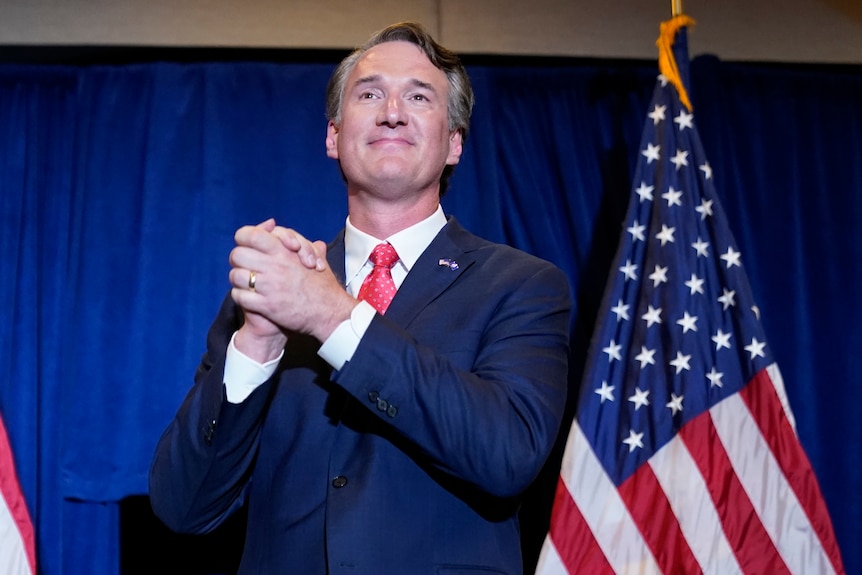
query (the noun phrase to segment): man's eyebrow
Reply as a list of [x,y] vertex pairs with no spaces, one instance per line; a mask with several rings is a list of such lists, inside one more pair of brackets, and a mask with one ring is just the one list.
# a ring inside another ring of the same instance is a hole
[[[374,83],[381,80],[381,75],[376,74],[358,78],[353,86],[356,87]],[[436,94],[437,91],[432,84],[412,77],[409,82],[415,86],[415,87],[428,90]]]
[[360,86],[366,84],[373,83],[380,80],[380,75],[371,75],[359,78],[355,83],[355,86]]

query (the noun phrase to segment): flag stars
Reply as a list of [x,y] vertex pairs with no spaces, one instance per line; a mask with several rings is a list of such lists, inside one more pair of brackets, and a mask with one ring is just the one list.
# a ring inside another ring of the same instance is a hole
[[646,149],[641,151],[641,154],[646,158],[647,164],[651,164],[654,161],[660,160],[660,152],[661,146],[657,145],[650,144],[648,144]]
[[684,150],[678,150],[674,156],[670,161],[676,166],[676,170],[678,171],[684,166],[688,166],[688,162],[687,158],[688,156],[688,152]]
[[624,320],[629,320],[629,316],[628,311],[631,306],[624,304],[622,300],[619,299],[617,305],[610,309],[617,317],[617,322]]
[[707,162],[700,166],[699,165],[699,169],[704,173],[704,177],[707,181],[708,180],[712,179],[712,169],[708,162]]
[[758,357],[765,357],[764,350],[765,346],[765,342],[759,342],[756,338],[752,338],[752,342],[748,345],[744,346],[744,349],[749,352],[752,360]]
[[686,310],[683,317],[675,323],[683,327],[683,333],[687,333],[689,331],[697,331],[696,324],[697,320],[697,316],[691,316]]
[[690,355],[685,355],[678,351],[675,359],[668,363],[676,369],[676,374],[678,374],[682,371],[686,370],[690,370],[689,362],[692,356]]
[[653,282],[653,286],[656,287],[660,284],[668,281],[667,277],[668,267],[662,267],[656,264],[654,271],[648,276]]
[[644,447],[642,440],[645,433],[637,433],[633,430],[630,430],[629,435],[626,439],[623,440],[623,443],[628,445],[629,449],[629,453],[632,453],[635,449]]
[[682,205],[681,199],[682,191],[676,191],[673,187],[669,187],[668,192],[662,194],[662,198],[666,200],[669,208],[675,205],[680,206]]
[[655,361],[654,356],[657,350],[651,350],[646,348],[646,346],[641,346],[641,352],[634,358],[641,363],[640,364],[641,370],[647,365],[654,365]]
[[648,186],[645,182],[641,182],[639,186],[635,191],[640,199],[640,203],[643,203],[645,201],[653,201],[653,196],[654,186]]
[[720,259],[725,260],[726,264],[726,268],[729,269],[735,265],[741,267],[740,258],[741,255],[740,252],[734,251],[732,247],[728,247],[727,252],[724,254],[720,255]]
[[710,381],[710,387],[723,387],[722,378],[724,374],[717,371],[715,367],[713,366],[710,372],[706,374],[706,378]]
[[626,279],[637,280],[637,276],[636,272],[638,265],[634,264],[629,260],[627,260],[624,266],[620,267],[619,270],[624,274]]
[[645,226],[640,224],[635,220],[632,225],[626,231],[632,235],[634,241],[645,241],[645,236],[644,232],[646,228]]
[[655,308],[649,304],[648,311],[642,317],[647,323],[648,328],[655,324],[661,324],[662,322],[661,316],[662,308]]
[[607,381],[602,381],[601,387],[593,391],[600,396],[600,403],[604,403],[606,400],[611,402],[615,401],[613,392],[616,386],[608,385]]
[[675,227],[669,227],[663,224],[660,233],[656,234],[656,238],[660,240],[661,245],[664,246],[668,243],[673,243],[674,239]]
[[729,290],[723,287],[723,294],[717,298],[718,302],[722,303],[724,312],[729,308],[736,305],[735,298],[735,290]]
[[679,125],[680,132],[684,131],[684,129],[688,128],[693,129],[693,114],[688,113],[684,110],[680,110],[678,117],[674,118],[674,122]]
[[611,363],[615,360],[621,360],[621,351],[622,345],[618,344],[612,339],[607,347],[603,348],[603,352],[607,354]]
[[695,293],[704,294],[703,286],[704,280],[698,277],[696,274],[692,273],[690,279],[683,284],[690,288],[690,295],[694,295]]
[[654,108],[647,116],[652,119],[654,125],[658,125],[660,121],[665,120],[665,113],[667,106],[665,105],[659,105],[657,104]]
[[704,241],[699,237],[698,237],[697,241],[691,244],[691,245],[695,250],[698,257],[702,256],[704,257],[708,257],[708,253],[709,243]]
[[683,403],[683,396],[678,396],[671,392],[671,400],[664,406],[671,409],[672,415],[676,415],[681,412],[682,412],[683,408],[682,401]]
[[711,340],[715,343],[715,348],[716,352],[723,348],[731,349],[730,341],[731,333],[724,333],[720,328],[712,338],[711,336]]
[[712,206],[714,201],[703,198],[700,206],[695,207],[696,211],[701,214],[701,219],[702,221],[706,219],[706,217],[713,215]]
[[648,396],[650,392],[649,390],[642,390],[639,388],[635,388],[634,394],[628,398],[628,401],[634,404],[636,412],[640,407],[648,406],[649,404]]

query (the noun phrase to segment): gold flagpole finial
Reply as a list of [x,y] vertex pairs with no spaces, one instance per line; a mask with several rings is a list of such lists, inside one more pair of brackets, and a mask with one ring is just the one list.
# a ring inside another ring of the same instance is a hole
[[683,13],[682,0],[671,0],[672,6],[672,17],[681,16]]

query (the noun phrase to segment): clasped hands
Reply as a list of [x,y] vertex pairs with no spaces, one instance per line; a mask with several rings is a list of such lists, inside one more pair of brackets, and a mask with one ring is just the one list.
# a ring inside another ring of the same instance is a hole
[[[235,234],[236,247],[231,251],[229,279],[232,285],[231,297],[244,310],[245,320],[234,341],[239,351],[262,363],[278,356],[286,343],[289,332],[306,333],[323,342],[340,323],[349,317],[357,301],[344,290],[328,265],[326,259],[326,244],[321,241],[311,242],[294,230],[278,226],[273,218],[256,225],[241,227]],[[254,282],[250,281],[254,272]]]

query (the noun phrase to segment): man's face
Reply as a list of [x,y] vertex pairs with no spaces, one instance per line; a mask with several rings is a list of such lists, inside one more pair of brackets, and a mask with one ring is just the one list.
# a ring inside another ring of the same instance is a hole
[[328,156],[339,160],[350,189],[383,194],[390,197],[437,190],[440,176],[445,165],[458,163],[462,149],[460,132],[448,129],[448,82],[445,74],[431,63],[418,46],[408,42],[397,41],[380,44],[367,51],[360,59],[346,83],[340,125],[329,124],[326,141]]

